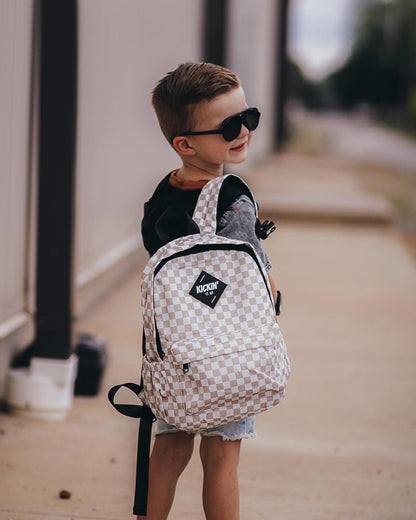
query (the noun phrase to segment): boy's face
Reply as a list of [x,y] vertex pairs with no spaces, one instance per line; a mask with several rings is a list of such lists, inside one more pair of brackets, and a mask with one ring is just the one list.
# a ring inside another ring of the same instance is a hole
[[[193,161],[198,160],[198,165],[205,169],[209,169],[221,167],[225,163],[237,164],[243,162],[247,157],[247,150],[251,137],[251,132],[242,124],[240,133],[236,139],[232,141],[226,141],[221,134],[190,136],[185,137],[193,151]],[[238,87],[216,97],[209,101],[200,102],[194,109],[193,114],[194,125],[192,131],[200,131],[215,130],[220,128],[223,121],[227,118],[246,109],[247,107],[244,91],[242,87]]]

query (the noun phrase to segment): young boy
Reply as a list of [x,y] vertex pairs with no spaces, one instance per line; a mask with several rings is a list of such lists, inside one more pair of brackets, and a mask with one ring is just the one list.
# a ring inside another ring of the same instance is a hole
[[[207,63],[184,63],[161,79],[153,91],[152,101],[162,132],[180,157],[183,166],[167,175],[157,187],[152,197],[145,205],[145,213],[142,223],[142,234],[145,247],[151,255],[161,246],[177,237],[197,232],[192,217],[196,202],[203,186],[210,180],[223,175],[224,164],[238,164],[246,160],[253,129],[257,127],[260,115],[257,109],[247,107],[243,89],[237,76],[226,68]],[[207,520],[239,520],[239,496],[237,472],[241,439],[255,436],[253,416],[246,419],[201,432],[200,455],[203,468],[203,506]],[[167,518],[172,504],[178,479],[188,463],[193,452],[194,436],[158,420],[156,427],[156,435],[150,462],[148,506],[148,516],[137,519],[162,520]],[[256,248],[268,271],[271,267],[256,234],[256,216],[254,206],[241,187],[228,182],[221,193],[217,214],[217,234],[249,242]],[[276,294],[274,282],[269,272],[273,294]]]

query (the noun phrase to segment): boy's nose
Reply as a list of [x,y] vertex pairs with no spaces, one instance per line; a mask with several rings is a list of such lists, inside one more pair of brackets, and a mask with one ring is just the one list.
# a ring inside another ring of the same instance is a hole
[[250,132],[244,124],[243,125],[242,123],[240,132],[239,136],[245,136],[249,134]]

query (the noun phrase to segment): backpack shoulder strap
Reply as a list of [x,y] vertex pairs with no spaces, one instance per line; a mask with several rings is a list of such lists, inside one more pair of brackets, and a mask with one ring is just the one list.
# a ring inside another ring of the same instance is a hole
[[238,182],[253,202],[257,215],[257,205],[250,189],[246,183],[238,176],[229,174],[224,176],[218,177],[208,182],[201,191],[193,215],[193,220],[198,226],[202,234],[216,234],[218,201],[221,190],[226,183],[231,182]]

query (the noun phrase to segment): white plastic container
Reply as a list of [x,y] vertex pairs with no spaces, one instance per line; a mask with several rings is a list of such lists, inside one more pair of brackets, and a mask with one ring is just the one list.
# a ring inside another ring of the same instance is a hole
[[32,358],[30,368],[20,368],[10,369],[7,376],[6,391],[6,400],[11,413],[33,418],[48,420],[61,420],[65,419],[72,405],[75,379],[76,379],[78,359],[74,354],[66,360],[39,358]]

